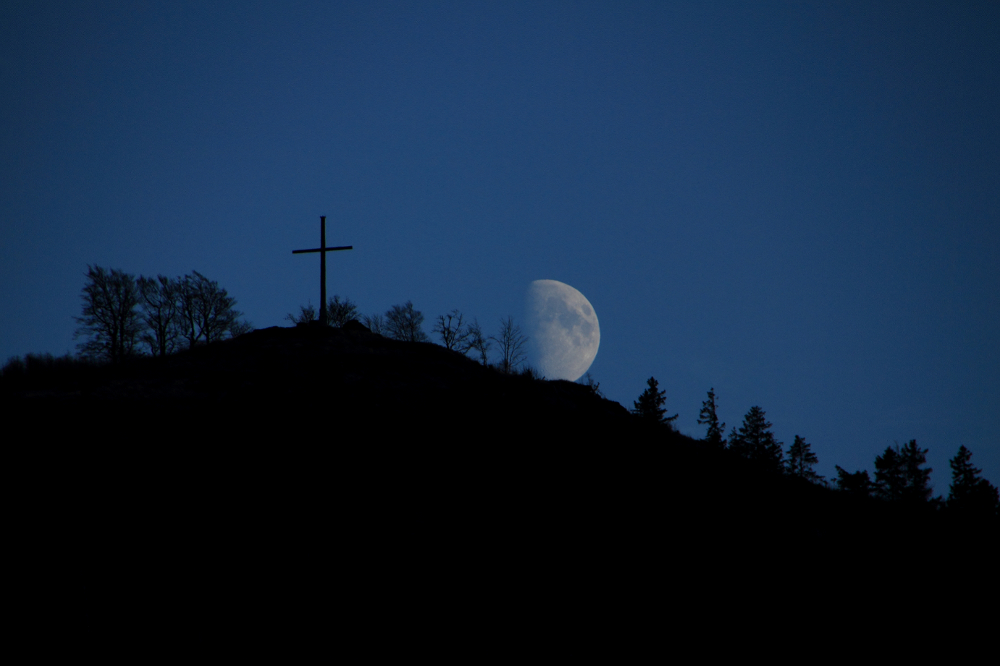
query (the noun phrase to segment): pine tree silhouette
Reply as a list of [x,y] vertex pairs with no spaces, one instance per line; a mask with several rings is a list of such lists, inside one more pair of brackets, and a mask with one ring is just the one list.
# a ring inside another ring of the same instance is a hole
[[665,400],[665,390],[659,392],[657,379],[650,377],[647,381],[647,388],[634,403],[633,413],[650,422],[661,423],[673,428],[671,422],[676,419],[678,415],[666,417]]
[[704,441],[718,448],[722,448],[726,445],[723,435],[726,423],[720,423],[716,413],[716,406],[714,388],[708,391],[708,399],[702,403],[702,408],[697,422],[708,426]]
[[927,449],[920,449],[913,439],[905,445],[886,448],[882,455],[875,457],[875,487],[876,495],[890,501],[904,501],[912,503],[921,503],[929,501],[932,490],[929,483],[932,468],[925,468]]
[[835,465],[838,476],[836,483],[839,490],[855,495],[866,497],[871,496],[872,484],[869,475],[867,471],[859,471],[852,473],[846,471],[838,465]]
[[998,489],[980,476],[982,470],[971,465],[972,452],[963,445],[959,449],[955,457],[950,460],[950,466],[952,470],[952,481],[946,505],[949,511],[958,513],[970,517],[996,517],[1000,508],[1000,495]]
[[794,441],[788,451],[788,458],[786,464],[786,470],[792,475],[801,477],[817,483],[823,479],[812,469],[814,465],[818,463],[818,459],[814,452],[811,451],[811,445],[806,442],[801,436],[795,434]]
[[753,406],[745,416],[743,423],[738,432],[734,431],[730,436],[729,448],[742,457],[761,464],[779,471],[782,467],[782,444],[776,440],[770,429],[773,425],[766,420],[764,410],[757,406]]

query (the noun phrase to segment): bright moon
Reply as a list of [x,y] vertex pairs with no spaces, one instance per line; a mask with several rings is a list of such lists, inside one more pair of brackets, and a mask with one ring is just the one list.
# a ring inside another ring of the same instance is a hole
[[597,317],[593,307],[583,294],[571,286],[555,280],[535,280],[528,288],[526,299],[529,343],[533,352],[533,360],[542,374],[549,379],[561,379],[575,381],[586,373],[597,354],[600,341],[600,331]]

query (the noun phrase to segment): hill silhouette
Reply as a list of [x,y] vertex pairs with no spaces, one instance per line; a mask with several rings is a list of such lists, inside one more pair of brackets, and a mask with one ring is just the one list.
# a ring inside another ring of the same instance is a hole
[[392,341],[353,323],[341,329],[320,326],[274,327],[171,355],[2,382],[6,423],[24,425],[19,451],[25,528],[59,534],[80,553],[107,553],[107,545],[180,558],[192,548],[235,562],[246,558],[336,557],[340,567],[397,572],[472,571],[506,561],[506,568],[580,573],[595,566],[622,568],[623,576],[644,576],[666,565],[702,573],[739,562],[831,561],[864,564],[930,549],[985,553],[995,535],[959,535],[932,513],[849,495],[760,468],[661,426],[648,424],[583,385],[503,373],[435,344]]

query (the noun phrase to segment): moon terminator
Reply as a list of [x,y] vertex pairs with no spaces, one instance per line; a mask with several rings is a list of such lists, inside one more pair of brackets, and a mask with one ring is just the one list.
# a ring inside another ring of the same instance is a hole
[[526,307],[528,318],[529,344],[534,362],[545,378],[575,381],[585,374],[596,357],[600,341],[599,323],[594,308],[582,293],[567,284],[554,280],[544,279],[534,281],[529,285],[526,297]]

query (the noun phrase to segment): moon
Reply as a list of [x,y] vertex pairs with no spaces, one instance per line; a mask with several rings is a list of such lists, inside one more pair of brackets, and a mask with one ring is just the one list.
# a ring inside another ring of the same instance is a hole
[[527,329],[532,360],[545,378],[575,381],[586,373],[597,355],[600,341],[599,323],[593,306],[580,291],[564,283],[554,280],[544,279],[534,281],[529,285],[526,296]]

